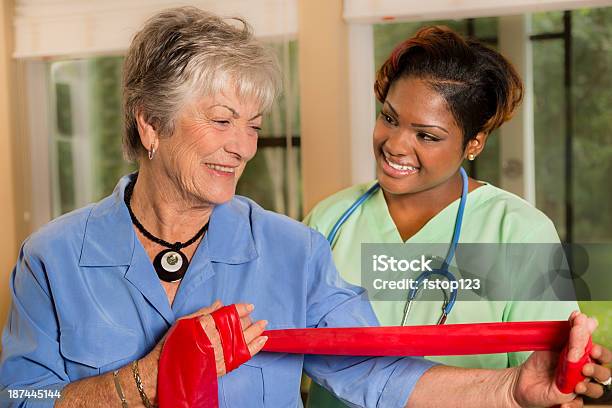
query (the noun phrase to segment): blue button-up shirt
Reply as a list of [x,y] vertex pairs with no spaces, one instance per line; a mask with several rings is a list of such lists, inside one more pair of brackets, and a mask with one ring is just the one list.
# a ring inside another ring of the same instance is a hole
[[[7,389],[60,389],[70,382],[114,370],[146,355],[179,317],[190,314],[220,298],[226,304],[245,302],[255,304],[253,318],[269,320],[268,329],[316,327],[369,326],[378,324],[362,288],[349,285],[340,279],[334,266],[327,241],[319,234],[291,219],[265,210],[246,198],[237,197],[213,210],[208,231],[196,251],[171,305],[133,228],[122,196],[130,177],[123,177],[112,195],[97,203],[58,218],[34,234],[23,244],[17,264],[11,276],[12,307],[2,338],[3,345],[0,367],[1,404],[42,407],[40,399],[8,398]],[[352,406],[403,407],[417,380],[432,364],[420,358],[373,358],[309,356],[262,352],[219,380],[220,407],[300,407],[299,388],[302,368],[313,378]]]

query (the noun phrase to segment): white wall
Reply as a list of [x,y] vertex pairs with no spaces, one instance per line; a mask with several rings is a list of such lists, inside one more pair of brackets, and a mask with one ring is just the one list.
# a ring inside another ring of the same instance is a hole
[[13,143],[12,136],[14,128],[12,102],[11,98],[13,86],[12,85],[13,65],[10,58],[12,31],[10,25],[12,13],[11,1],[0,1],[0,88],[3,92],[0,92],[0,186],[0,225],[2,225],[2,232],[0,236],[0,283],[0,325],[4,325],[6,319],[10,298],[8,294],[8,285],[3,284],[9,280],[9,276],[16,259],[17,249],[15,222],[16,218],[13,182],[14,184],[12,148]]

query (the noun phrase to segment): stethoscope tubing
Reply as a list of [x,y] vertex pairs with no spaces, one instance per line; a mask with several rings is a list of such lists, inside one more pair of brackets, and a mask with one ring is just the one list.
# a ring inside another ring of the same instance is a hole
[[[462,192],[453,232],[451,243],[445,259],[440,269],[422,272],[417,278],[415,288],[410,290],[408,296],[401,325],[405,325],[407,317],[412,303],[418,295],[420,286],[424,280],[431,276],[436,275],[443,276],[451,282],[456,281],[455,276],[448,270],[455,255],[459,241],[468,192],[468,180],[467,175],[464,169],[460,167],[460,172],[462,179]],[[331,247],[341,227],[356,210],[362,205],[380,189],[380,184],[376,182],[346,210],[336,222],[327,237],[328,241]],[[443,324],[454,306],[457,296],[457,289],[453,290],[451,284],[450,296],[443,309],[443,313],[438,324]]]
[[331,247],[337,234],[342,226],[355,211],[372,196],[380,189],[380,184],[377,182],[372,186],[360,197],[348,208],[336,222],[327,237],[327,241],[328,241]]

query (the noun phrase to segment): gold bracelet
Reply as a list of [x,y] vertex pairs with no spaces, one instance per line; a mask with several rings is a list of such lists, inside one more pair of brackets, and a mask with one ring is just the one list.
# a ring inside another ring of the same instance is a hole
[[124,394],[120,383],[118,377],[118,370],[115,370],[113,373],[114,384],[118,395],[121,401],[122,407],[123,408],[128,408],[128,404]]
[[131,367],[138,391],[140,395],[141,399],[143,403],[146,408],[154,408],[149,399],[145,393],[143,385],[141,378],[139,374],[138,365],[138,360],[134,360]]

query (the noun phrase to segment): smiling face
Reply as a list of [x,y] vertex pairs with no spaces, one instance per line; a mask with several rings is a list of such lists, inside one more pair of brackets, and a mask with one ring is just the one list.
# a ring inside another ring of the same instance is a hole
[[196,203],[217,205],[230,200],[235,193],[236,185],[247,163],[256,154],[258,134],[262,120],[259,103],[239,99],[234,92],[224,92],[212,97],[204,97],[186,105],[177,118],[174,132],[170,137],[158,139],[159,143],[156,155],[150,164],[160,167],[161,173],[167,175],[182,196],[186,199]]
[[420,192],[436,188],[449,181],[457,172],[465,156],[462,131],[456,122],[444,98],[438,93],[424,80],[412,77],[397,79],[389,90],[374,129],[373,145],[377,166],[377,177],[381,186],[386,193],[400,195]]

